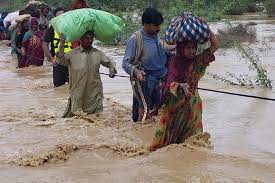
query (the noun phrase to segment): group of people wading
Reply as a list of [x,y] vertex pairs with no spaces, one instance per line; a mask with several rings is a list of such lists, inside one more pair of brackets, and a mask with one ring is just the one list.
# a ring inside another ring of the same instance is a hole
[[[197,89],[199,80],[204,76],[206,69],[215,58],[214,54],[218,48],[217,39],[210,29],[210,47],[197,55],[198,42],[187,40],[176,41],[173,49],[168,49],[162,44],[159,36],[160,28],[164,21],[162,14],[156,9],[150,7],[145,9],[142,15],[142,28],[136,32],[129,38],[122,64],[123,69],[130,75],[133,90],[132,121],[137,122],[158,115],[160,120],[152,142],[149,146],[149,150],[154,150],[175,143],[180,143],[189,137],[203,131],[202,116],[202,102]],[[22,54],[19,63],[19,67],[25,67],[29,65],[43,65],[44,55],[53,63],[53,76],[54,86],[58,87],[68,82],[70,86],[70,94],[67,108],[63,117],[71,117],[77,115],[90,114],[99,112],[103,110],[103,89],[99,69],[101,64],[109,69],[109,77],[114,78],[116,74],[116,64],[101,51],[93,47],[94,33],[90,31],[86,32],[79,41],[73,42],[67,42],[63,35],[58,35],[52,27],[48,27],[44,33],[41,29],[39,17],[31,17],[27,22],[23,21],[21,24],[21,35],[22,44],[18,44],[18,52]],[[72,9],[87,7],[86,1],[75,1]],[[65,8],[57,7],[54,11],[54,16],[58,16],[65,12]]]

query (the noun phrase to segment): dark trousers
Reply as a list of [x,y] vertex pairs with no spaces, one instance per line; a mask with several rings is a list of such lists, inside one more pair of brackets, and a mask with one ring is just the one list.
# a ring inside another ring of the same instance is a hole
[[132,118],[134,122],[137,122],[139,118],[139,103],[136,97],[134,95],[133,97],[132,112]]
[[63,85],[67,82],[69,82],[69,76],[68,67],[60,65],[57,65],[53,67],[53,82],[55,87],[58,87]]
[[[159,106],[160,102],[160,95],[161,91],[160,87],[161,83],[161,79],[149,76],[147,76],[146,81],[140,83],[141,85],[146,103],[149,110],[152,110]],[[144,107],[141,100],[140,95],[136,96],[133,96],[132,113],[132,118],[134,122],[137,122],[139,119],[139,109]],[[135,93],[138,94],[138,91],[136,87],[135,88]]]
[[21,53],[16,52],[17,56],[18,63],[18,67],[19,67],[22,57]]

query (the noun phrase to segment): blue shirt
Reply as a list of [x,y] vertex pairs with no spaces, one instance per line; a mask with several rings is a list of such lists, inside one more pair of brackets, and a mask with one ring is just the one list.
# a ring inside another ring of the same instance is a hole
[[[143,42],[143,48],[140,59],[141,63],[141,65],[147,75],[151,75],[160,78],[164,77],[167,73],[167,71],[166,64],[168,59],[165,51],[163,47],[160,42],[160,39],[158,35],[153,36],[146,33],[143,28],[140,31],[142,36]],[[134,66],[132,64],[136,51],[136,36],[132,35],[128,41],[122,65],[123,69],[130,75],[134,74],[133,73]]]
[[4,31],[5,29],[3,21],[5,19],[0,18],[0,31]]

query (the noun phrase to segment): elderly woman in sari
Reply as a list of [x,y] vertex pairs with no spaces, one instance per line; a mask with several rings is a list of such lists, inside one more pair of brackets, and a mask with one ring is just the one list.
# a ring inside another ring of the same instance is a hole
[[30,30],[29,31],[25,33],[22,44],[22,54],[23,56],[19,64],[19,68],[31,66],[30,65],[40,66],[43,65],[44,57],[44,52],[42,48],[43,38],[44,34],[45,33],[40,30],[39,29],[39,21],[37,18],[33,17],[29,20],[29,26]]
[[217,40],[214,34],[211,31],[210,41],[212,46],[202,53],[196,56],[197,48],[197,43],[187,40],[176,44],[176,54],[172,59],[169,65],[167,79],[164,88],[162,108],[160,110],[160,119],[159,126],[155,133],[153,141],[149,146],[149,150],[154,150],[175,143],[181,143],[189,137],[203,131],[202,116],[202,101],[197,89],[199,80],[204,76],[206,69],[210,62],[215,60],[214,54],[218,47]]

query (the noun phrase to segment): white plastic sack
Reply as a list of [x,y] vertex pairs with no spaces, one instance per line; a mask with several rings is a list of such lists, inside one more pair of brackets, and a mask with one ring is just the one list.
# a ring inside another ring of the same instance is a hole
[[7,22],[11,22],[11,26],[16,26],[17,24],[16,20],[17,18],[18,16],[19,18],[19,11],[16,12],[10,13],[5,17],[5,18],[3,22],[5,27],[6,27],[7,23]]

